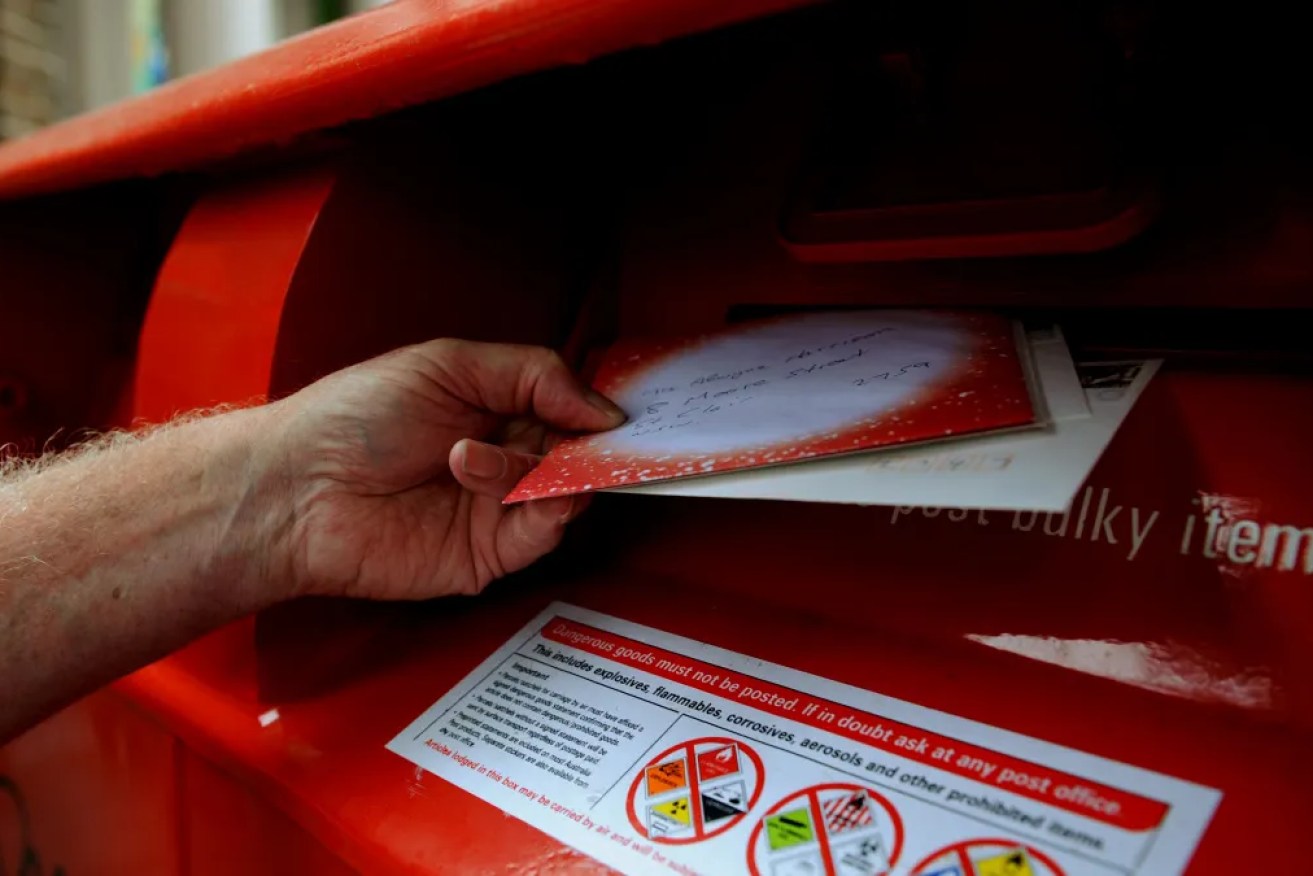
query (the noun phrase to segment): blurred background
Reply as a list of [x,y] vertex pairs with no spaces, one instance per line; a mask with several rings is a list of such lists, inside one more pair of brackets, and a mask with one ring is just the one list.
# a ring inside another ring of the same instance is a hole
[[274,43],[308,29],[386,2],[382,0],[0,0],[0,140],[17,137],[66,117],[100,107],[166,82],[266,48]]

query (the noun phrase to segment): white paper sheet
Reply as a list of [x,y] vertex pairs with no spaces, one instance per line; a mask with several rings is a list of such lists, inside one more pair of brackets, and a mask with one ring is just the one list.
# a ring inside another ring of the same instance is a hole
[[[1062,512],[1068,507],[1161,362],[1156,360],[1082,365],[1080,369],[1106,375],[1106,387],[1091,386],[1081,390],[1063,343],[1035,343],[1034,348],[1036,369],[1052,422],[1047,429],[963,439],[952,443],[890,450],[765,469],[733,472],[702,478],[629,487],[615,492],[718,498],[763,499],[881,505]],[[1073,400],[1083,396],[1084,406]]]
[[1183,872],[1221,797],[1215,790],[880,695],[557,602],[537,617],[389,742],[389,750],[610,866],[628,874],[706,874],[898,876],[964,876],[966,860],[976,873],[1027,876],[1163,876]]
[[1042,397],[1050,422],[1089,418],[1092,413],[1078,373],[1060,328],[1055,326],[1049,328],[1030,331],[1025,339],[1029,349],[1033,372],[1038,385],[1038,394]]

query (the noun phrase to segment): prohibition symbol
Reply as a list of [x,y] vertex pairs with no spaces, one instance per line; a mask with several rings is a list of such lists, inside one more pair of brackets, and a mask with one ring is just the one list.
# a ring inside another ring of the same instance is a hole
[[1064,871],[1045,854],[1029,846],[1008,839],[974,839],[947,846],[929,855],[912,869],[910,876],[1065,876]]
[[748,843],[748,870],[755,876],[883,876],[896,864],[902,850],[903,830],[901,818],[890,802],[876,791],[857,784],[832,783],[810,787],[782,799],[769,809],[755,827]]
[[627,811],[630,822],[641,835],[656,842],[668,844],[686,844],[708,839],[723,833],[738,824],[759,800],[764,779],[764,766],[758,754],[742,742],[730,738],[709,737],[691,740],[672,747],[653,758],[634,778],[628,794]]

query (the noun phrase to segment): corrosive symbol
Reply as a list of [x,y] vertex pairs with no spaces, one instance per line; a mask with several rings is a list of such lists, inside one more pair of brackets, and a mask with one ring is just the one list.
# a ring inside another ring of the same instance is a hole
[[739,810],[746,809],[746,790],[744,781],[736,781],[723,784],[706,790],[704,795]]

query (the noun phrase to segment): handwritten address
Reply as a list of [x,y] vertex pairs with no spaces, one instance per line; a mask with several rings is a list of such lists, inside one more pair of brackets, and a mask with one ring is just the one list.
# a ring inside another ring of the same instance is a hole
[[[801,349],[788,355],[782,362],[766,363],[700,374],[685,382],[665,384],[646,388],[639,395],[644,399],[642,411],[625,430],[630,437],[640,437],[689,427],[729,410],[752,402],[761,397],[761,391],[775,382],[796,380],[822,374],[829,369],[860,361],[875,349],[868,341],[896,330],[891,326],[871,330],[830,343]],[[919,361],[845,381],[855,388],[886,382],[931,366],[929,361]]]

